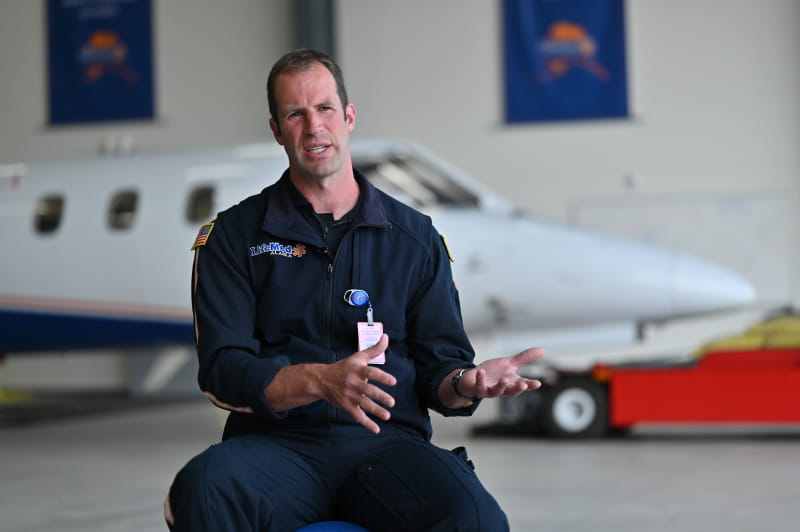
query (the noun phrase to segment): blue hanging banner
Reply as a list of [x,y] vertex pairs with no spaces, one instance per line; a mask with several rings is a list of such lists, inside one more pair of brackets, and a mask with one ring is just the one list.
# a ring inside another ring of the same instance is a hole
[[49,123],[53,125],[122,120],[146,120],[154,118],[151,0],[47,0]]
[[505,77],[505,119],[510,123],[582,119],[617,118],[628,116],[628,100],[625,43],[624,0],[503,0],[503,22]]

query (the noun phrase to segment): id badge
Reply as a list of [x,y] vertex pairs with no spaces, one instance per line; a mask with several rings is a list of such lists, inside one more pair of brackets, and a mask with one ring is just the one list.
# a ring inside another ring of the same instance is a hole
[[[357,322],[358,340],[358,350],[362,351],[378,343],[382,337],[383,331],[383,327],[381,322]],[[385,364],[385,352],[383,352],[378,355],[369,361],[369,364]]]

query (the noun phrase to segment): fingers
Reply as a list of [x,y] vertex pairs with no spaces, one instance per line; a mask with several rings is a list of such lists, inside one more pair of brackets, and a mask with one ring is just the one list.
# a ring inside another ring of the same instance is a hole
[[378,343],[362,351],[356,352],[348,358],[367,368],[365,372],[361,374],[362,378],[374,381],[388,386],[392,386],[396,385],[396,378],[392,375],[374,366],[367,366],[369,361],[385,351],[388,347],[389,340],[388,335],[383,334]]
[[494,384],[490,384],[485,370],[481,368],[476,368],[475,373],[475,397],[488,398],[506,396],[517,396],[527,391],[539,388],[541,384],[540,380],[514,376],[506,376],[499,379]]
[[388,335],[383,334],[378,342],[372,346],[362,351],[357,352],[352,355],[355,359],[367,362],[377,356],[388,348],[389,340]]
[[397,382],[396,378],[392,375],[376,367],[368,366],[363,372],[363,379],[374,381],[389,386],[395,386]]
[[396,382],[396,377],[378,368],[365,366],[352,373],[344,379],[341,391],[343,404],[349,400],[359,407],[382,418],[388,419],[388,411],[384,410],[380,405],[391,408],[396,404],[393,396],[370,381],[379,382],[392,387]]
[[523,351],[512,357],[513,363],[518,367],[519,367],[539,358],[544,355],[544,350],[541,348],[535,347],[537,348],[530,348]]
[[478,393],[477,397],[483,397],[487,398],[492,397],[498,397],[504,395],[507,389],[511,386],[513,381],[510,377],[504,377],[491,384],[487,381],[487,376],[485,370],[481,369],[476,369],[476,385]]
[[524,391],[532,390],[540,388],[542,384],[541,380],[537,379],[525,379],[526,383],[527,383],[527,387]]
[[475,377],[476,397],[486,398],[502,396],[510,386],[514,386],[517,380],[509,376],[500,378],[495,383],[490,383],[486,371],[481,368],[477,368]]
[[328,400],[348,412],[356,421],[369,430],[374,433],[380,432],[380,427],[373,418],[386,421],[392,417],[388,408],[394,407],[395,401],[391,395],[379,387],[375,383],[391,386],[396,385],[397,381],[394,376],[377,367],[368,365],[370,361],[383,352],[387,350],[389,342],[388,336],[384,333],[376,344],[336,363],[346,375],[340,389]]
[[[367,383],[366,388],[361,395],[368,400],[368,404],[383,405],[389,408],[395,407],[395,400],[391,395],[377,386]],[[385,419],[388,419],[388,412],[379,407],[378,408],[378,413],[374,412],[369,407],[367,410],[380,417],[385,417],[379,412],[385,412],[386,414]]]
[[360,408],[356,408],[348,411],[354,419],[372,433],[376,434],[380,433],[380,426],[368,416]]
[[521,378],[516,382],[506,387],[500,395],[509,396],[518,396],[525,392],[539,388],[541,385],[541,381],[534,379]]
[[380,432],[380,427],[370,416],[386,421],[390,419],[391,415],[390,411],[380,405],[384,405],[389,408],[393,407],[395,403],[394,398],[390,395],[376,386],[364,383],[366,387],[361,394],[356,394],[354,399],[341,405],[344,410],[351,414],[356,421],[369,430],[376,434]]

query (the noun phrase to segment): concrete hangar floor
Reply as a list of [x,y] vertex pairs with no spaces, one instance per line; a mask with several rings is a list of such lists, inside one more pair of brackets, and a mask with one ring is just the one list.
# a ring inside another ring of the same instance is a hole
[[[470,436],[470,423],[485,422],[494,414],[488,402],[477,420],[434,418],[437,444],[450,448],[465,443],[482,479],[505,508],[514,531],[626,532],[725,531],[794,530],[800,520],[800,483],[800,429],[640,429],[623,438],[571,441],[524,437]],[[145,532],[166,530],[161,512],[164,496],[173,475],[189,457],[220,438],[220,417],[204,397],[48,419],[36,422],[0,424],[0,529],[4,532]]]

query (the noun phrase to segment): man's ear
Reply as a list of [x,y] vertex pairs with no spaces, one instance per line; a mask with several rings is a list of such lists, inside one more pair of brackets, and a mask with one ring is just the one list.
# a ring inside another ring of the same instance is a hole
[[283,145],[281,138],[282,137],[279,124],[273,119],[271,117],[269,120],[269,126],[272,132],[274,137],[278,144]]
[[355,126],[356,110],[354,104],[350,103],[345,107],[345,121],[347,125],[349,133],[353,131]]

